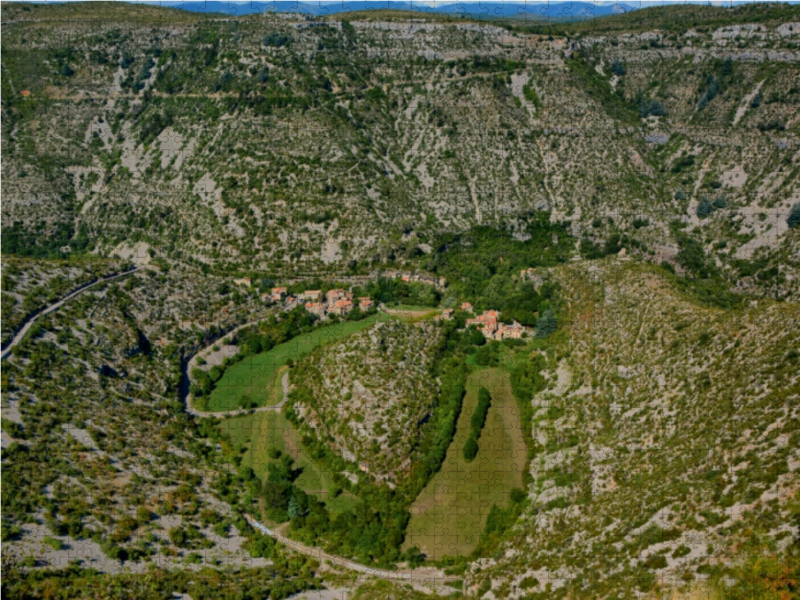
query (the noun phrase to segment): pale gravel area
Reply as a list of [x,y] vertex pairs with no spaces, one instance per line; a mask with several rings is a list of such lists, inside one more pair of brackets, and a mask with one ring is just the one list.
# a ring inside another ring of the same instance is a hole
[[[211,560],[219,560],[221,567],[228,566],[265,567],[272,563],[269,559],[253,558],[242,547],[246,539],[238,533],[235,526],[231,526],[229,535],[225,538],[218,537],[210,528],[200,528],[206,537],[217,544],[211,549],[181,550],[178,557],[165,556],[159,552],[147,561],[134,562],[130,561],[122,562],[110,559],[102,552],[100,545],[89,539],[75,540],[68,536],[55,536],[43,524],[25,524],[23,528],[23,539],[9,546],[9,551],[21,557],[33,554],[40,566],[65,567],[75,560],[81,560],[83,566],[93,568],[103,573],[113,574],[122,573],[142,573],[148,570],[150,562],[161,568],[178,568],[196,571],[211,564]],[[159,517],[148,526],[139,530],[132,535],[132,541],[136,541],[137,536],[144,536],[147,529],[160,538],[168,540],[168,530],[181,524],[181,516],[172,515],[168,517]],[[204,558],[204,562],[199,564],[184,564],[184,559],[190,552],[198,552]],[[43,541],[46,536],[60,540],[64,546],[61,550],[55,550]]]

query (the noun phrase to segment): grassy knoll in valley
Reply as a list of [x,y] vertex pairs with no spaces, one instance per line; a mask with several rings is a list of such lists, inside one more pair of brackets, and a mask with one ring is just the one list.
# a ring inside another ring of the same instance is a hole
[[281,369],[290,358],[295,361],[321,345],[342,339],[373,324],[386,316],[376,315],[360,321],[332,324],[298,336],[266,352],[247,357],[226,369],[225,373],[215,386],[208,400],[207,410],[212,411],[234,410],[244,404],[243,398],[246,394],[259,406],[265,406],[269,397],[269,405],[279,402],[282,396],[278,395],[278,402],[273,402],[277,390],[280,390]]

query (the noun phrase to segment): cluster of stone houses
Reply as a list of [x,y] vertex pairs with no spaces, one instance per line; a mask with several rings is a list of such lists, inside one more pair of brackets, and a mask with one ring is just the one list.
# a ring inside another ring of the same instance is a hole
[[[353,294],[343,289],[330,289],[323,295],[322,290],[308,290],[295,296],[288,295],[287,287],[274,287],[269,294],[262,294],[262,299],[277,303],[283,303],[285,308],[289,310],[299,305],[303,305],[308,312],[322,318],[332,314],[343,317],[349,314],[356,306]],[[360,297],[356,300],[361,310],[365,311],[370,309],[374,304],[370,297]]]
[[514,320],[511,324],[505,324],[499,321],[499,313],[495,310],[488,310],[480,315],[466,320],[466,326],[475,325],[483,334],[486,339],[499,341],[506,339],[521,339],[523,332],[531,333],[533,332]]
[[[308,290],[295,296],[289,295],[287,287],[273,287],[269,293],[262,294],[262,300],[282,304],[285,311],[302,304],[308,312],[323,319],[331,315],[345,317],[358,305],[363,312],[369,310],[374,304],[370,297],[359,297],[356,304],[353,294],[341,288],[328,290],[324,295],[321,290]],[[514,321],[510,324],[499,322],[499,313],[495,310],[486,310],[480,315],[466,320],[466,326],[475,325],[488,340],[521,339],[523,332],[533,336],[533,330]],[[419,281],[436,285],[437,281],[429,275],[412,275],[407,273],[390,271],[386,275],[392,277],[401,277],[403,281]],[[531,269],[521,271],[521,278],[533,281],[535,285],[541,285],[543,279]],[[434,320],[452,320],[455,309],[447,308]],[[461,311],[473,313],[473,306],[468,302],[463,302],[459,307]],[[240,285],[250,286],[249,277],[234,281]]]
[[366,311],[373,307],[374,304],[370,297],[359,297],[355,303],[353,294],[343,289],[330,289],[325,293],[324,298],[319,290],[308,291],[303,294],[306,310],[311,313],[323,318],[331,314],[343,317],[347,315],[358,305],[362,311]]
[[[480,315],[466,320],[466,326],[475,325],[483,334],[486,339],[499,341],[506,339],[521,339],[523,332],[533,336],[533,329],[526,327],[515,321],[510,324],[506,324],[499,321],[499,312],[495,310],[487,310]],[[443,310],[441,314],[436,317],[435,320],[452,320],[454,313],[454,309],[449,308]],[[461,311],[473,313],[473,306],[468,302],[464,302],[459,307]]]

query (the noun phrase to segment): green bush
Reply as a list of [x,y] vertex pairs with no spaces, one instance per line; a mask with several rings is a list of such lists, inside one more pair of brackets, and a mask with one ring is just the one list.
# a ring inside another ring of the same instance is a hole
[[470,344],[477,346],[482,346],[486,344],[486,339],[483,333],[477,329],[473,329],[470,334]]
[[219,366],[214,366],[209,370],[208,375],[213,383],[219,381],[224,374],[224,369]]
[[569,501],[565,497],[560,497],[549,501],[545,506],[545,511],[550,511],[554,509],[567,509],[570,505]]
[[0,541],[9,541],[19,539],[22,532],[21,526],[17,525],[12,525],[8,524],[4,519],[0,528]]
[[255,536],[249,540],[248,551],[253,558],[271,558],[275,547],[275,542],[271,537],[259,534],[255,534]]
[[537,324],[535,337],[540,338],[548,338],[557,328],[557,321],[552,309],[548,309],[544,314]]
[[668,564],[667,559],[663,556],[659,555],[655,555],[650,557],[644,562],[644,566],[645,566],[649,569],[653,569],[653,570],[666,568]]
[[467,462],[471,462],[476,456],[478,452],[478,445],[476,440],[473,434],[471,434],[465,443],[463,450],[463,454],[464,458]]
[[697,217],[704,218],[711,214],[714,210],[714,207],[707,197],[703,197],[698,204],[696,211]]
[[535,90],[532,86],[528,85],[523,85],[523,94],[526,100],[531,103],[537,108],[541,107],[541,103]]
[[282,47],[292,40],[285,34],[278,32],[272,32],[264,37],[262,41],[263,45],[269,47]]
[[471,417],[471,426],[474,432],[476,429],[478,432],[483,428],[491,402],[491,396],[487,388],[481,387],[478,394],[478,403]]
[[8,434],[11,438],[16,439],[25,439],[25,433],[23,427],[19,424],[13,421],[7,420],[9,419],[2,418],[1,422],[2,424],[2,430]]
[[673,551],[672,556],[674,558],[679,558],[687,555],[691,553],[691,549],[685,545],[681,545]]
[[518,504],[524,501],[527,497],[526,493],[522,489],[518,488],[513,488],[510,493],[509,498],[512,503]]
[[475,359],[476,365],[494,367],[499,364],[499,358],[498,354],[499,344],[488,344],[479,348],[475,354]]
[[53,549],[57,551],[63,549],[64,545],[62,541],[56,538],[49,536],[44,536],[42,541]]
[[[687,155],[679,158],[673,166],[671,170],[672,173],[675,174],[679,173],[688,168],[694,166],[695,162],[695,155]],[[682,198],[678,198],[676,193],[676,199],[684,199]],[[683,195],[683,191],[679,192]]]
[[793,205],[787,218],[787,223],[790,228],[800,227],[800,202]]
[[226,519],[217,523],[213,525],[213,530],[216,535],[223,538],[227,538],[229,532],[230,524]]

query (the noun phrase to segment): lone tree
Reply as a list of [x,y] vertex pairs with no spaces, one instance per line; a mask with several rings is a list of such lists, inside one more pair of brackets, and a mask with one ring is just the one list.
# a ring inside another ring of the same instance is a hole
[[287,512],[289,518],[294,518],[300,516],[301,512],[296,498],[292,496],[289,502]]
[[557,321],[552,310],[548,309],[543,315],[537,324],[535,337],[540,338],[547,338],[557,329]]

